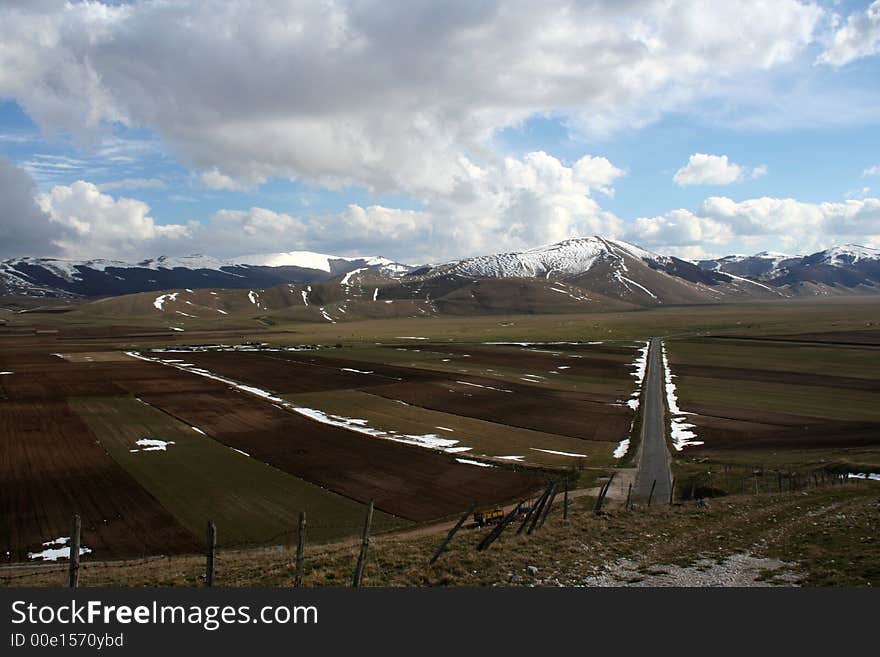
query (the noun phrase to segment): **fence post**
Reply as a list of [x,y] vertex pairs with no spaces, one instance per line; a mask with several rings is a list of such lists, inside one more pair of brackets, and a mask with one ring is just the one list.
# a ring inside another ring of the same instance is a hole
[[516,516],[524,501],[521,502],[509,512],[477,546],[477,551],[482,551],[490,547],[501,534],[506,527]]
[[470,509],[464,513],[440,545],[435,553],[430,560],[429,564],[434,564],[445,550],[450,541],[466,520],[475,510],[475,504],[470,506]]
[[563,520],[568,520],[569,500],[569,486],[567,483],[564,491],[563,510]]
[[630,505],[632,488],[632,484],[631,481],[628,485],[628,490],[625,505],[625,510],[629,510],[630,509]]
[[546,520],[552,507],[553,502],[557,493],[557,487],[555,482],[552,487],[552,491],[545,508],[536,528],[536,529],[540,529],[542,527]]
[[207,587],[212,587],[214,579],[215,569],[216,535],[216,528],[214,522],[208,521],[207,530],[206,572],[206,577],[205,579]]
[[301,510],[299,517],[297,544],[295,564],[295,572],[294,587],[300,587],[302,582],[304,554],[304,547],[306,524],[306,512]]
[[656,484],[656,479],[654,479],[650,490],[649,497],[647,502],[647,506],[650,507],[651,505],[654,492]]
[[361,584],[369,543],[370,530],[374,506],[374,502],[372,500],[369,504],[364,524],[360,551],[355,570],[352,583],[352,587],[359,587]]
[[608,480],[601,490],[595,506],[594,511],[596,514],[600,513],[606,496],[612,482],[616,474],[616,471],[613,471],[610,476]]
[[68,584],[70,588],[77,588],[79,579],[80,559],[81,529],[81,518],[77,513],[73,518],[73,525],[70,543],[69,562],[69,571]]
[[670,487],[669,500],[669,505],[672,505],[674,501],[675,479],[674,476],[671,481]]
[[549,484],[539,499],[524,519],[522,524],[518,530],[517,535],[523,532],[528,524],[528,528],[527,533],[530,534],[537,520],[538,516],[542,511],[551,492],[552,484]]

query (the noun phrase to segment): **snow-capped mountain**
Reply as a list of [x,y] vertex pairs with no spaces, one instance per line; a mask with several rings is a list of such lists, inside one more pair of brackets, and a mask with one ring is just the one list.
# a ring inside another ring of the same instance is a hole
[[699,265],[706,269],[742,276],[785,290],[791,294],[868,293],[877,292],[880,285],[880,250],[858,245],[848,244],[834,247],[808,255],[789,256],[775,253],[760,253],[753,256],[729,256],[715,260],[700,261]]
[[266,290],[281,285],[327,285],[327,299],[347,293],[385,300],[422,300],[454,312],[565,312],[588,308],[585,304],[627,304],[640,306],[715,302],[821,294],[871,294],[880,292],[880,250],[856,245],[843,245],[801,257],[765,252],[750,256],[734,255],[696,263],[652,252],[626,242],[595,236],[568,240],[526,250],[473,257],[437,265],[417,268],[380,257],[346,257],[303,251],[253,255],[221,260],[205,256],[161,257],[133,263],[111,260],[72,261],[35,258],[17,258],[0,261],[0,294],[40,296],[113,296],[141,292],[188,289]]
[[265,287],[288,283],[310,283],[328,280],[358,269],[367,269],[389,277],[404,275],[413,268],[382,257],[345,257],[307,252],[290,252],[239,257],[223,260],[201,255],[176,257],[162,256],[133,263],[115,260],[84,260],[80,261],[23,257],[0,261],[0,294],[39,296],[104,296],[180,288],[242,288]]

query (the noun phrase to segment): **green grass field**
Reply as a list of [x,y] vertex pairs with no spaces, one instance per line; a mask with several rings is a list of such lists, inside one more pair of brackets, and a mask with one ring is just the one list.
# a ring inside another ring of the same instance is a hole
[[[289,543],[295,540],[299,511],[307,511],[309,541],[322,542],[355,535],[363,521],[365,506],[276,469],[225,446],[160,411],[133,398],[114,397],[110,398],[78,398],[70,400],[70,406],[80,415],[113,458],[123,467],[189,530],[201,539],[209,518],[218,526],[218,543],[224,547]],[[405,521],[375,510],[373,524],[377,531],[406,525]],[[130,451],[139,448],[135,442],[143,437],[175,442],[163,451]]]
[[298,404],[342,416],[367,420],[371,427],[394,430],[402,434],[416,434],[433,433],[441,437],[460,441],[460,445],[473,448],[460,454],[462,458],[485,457],[521,456],[523,464],[560,467],[577,466],[579,458],[537,451],[541,449],[587,455],[586,466],[607,466],[613,463],[612,453],[617,445],[605,442],[583,440],[571,437],[535,431],[432,410],[401,403],[358,390],[341,390],[306,394],[283,395]]

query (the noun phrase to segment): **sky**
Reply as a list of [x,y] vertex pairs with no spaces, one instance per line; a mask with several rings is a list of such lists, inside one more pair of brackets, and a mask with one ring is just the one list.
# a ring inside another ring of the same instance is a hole
[[223,258],[303,249],[340,255],[380,255],[415,264],[529,248],[590,234],[622,239],[658,252],[692,259],[761,251],[808,253],[846,242],[880,248],[880,2],[775,0],[455,1],[448,2],[363,0],[66,2],[59,0],[0,0],[0,257],[110,258],[134,261],[162,255],[203,254]]

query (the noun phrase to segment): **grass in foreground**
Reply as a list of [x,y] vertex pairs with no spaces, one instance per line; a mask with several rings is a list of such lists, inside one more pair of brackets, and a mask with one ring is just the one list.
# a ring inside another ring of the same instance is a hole
[[[532,536],[516,536],[509,530],[485,553],[474,549],[487,530],[462,530],[436,565],[426,564],[445,533],[387,535],[374,538],[366,566],[365,586],[535,586],[577,585],[608,570],[622,559],[631,560],[645,577],[672,565],[704,569],[706,560],[718,563],[735,554],[783,560],[797,583],[810,586],[871,586],[880,581],[880,552],[877,545],[880,505],[880,485],[863,483],[777,495],[739,496],[713,499],[707,509],[691,503],[630,511],[614,511],[595,517],[592,498],[573,499],[569,521],[561,520],[561,506],[555,506],[545,526]],[[204,558],[195,556],[113,564],[85,564],[82,581],[86,586],[200,585]],[[217,583],[226,586],[291,586],[294,554],[288,550],[219,553]],[[306,586],[348,586],[358,550],[354,542],[307,549]],[[63,584],[63,568],[25,573],[0,571],[0,581],[8,586],[57,586]],[[768,571],[763,578],[773,583],[777,575]]]

